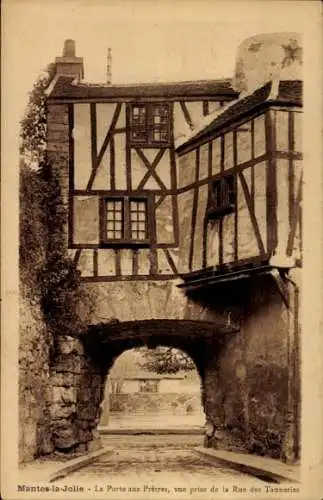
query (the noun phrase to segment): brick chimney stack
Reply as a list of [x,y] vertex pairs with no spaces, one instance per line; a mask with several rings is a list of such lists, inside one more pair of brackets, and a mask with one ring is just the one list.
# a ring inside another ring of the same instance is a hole
[[75,41],[70,39],[66,39],[64,43],[63,53],[62,57],[58,57],[55,59],[56,71],[56,76],[67,76],[74,77],[77,82],[78,82],[84,78],[84,71],[83,58],[75,56]]

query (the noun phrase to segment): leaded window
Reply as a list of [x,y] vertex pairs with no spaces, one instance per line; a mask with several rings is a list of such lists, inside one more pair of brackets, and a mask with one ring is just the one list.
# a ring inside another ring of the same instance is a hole
[[147,196],[139,197],[124,196],[122,197],[111,197],[102,199],[101,212],[101,243],[105,245],[117,245],[121,246],[126,245],[150,244],[149,223],[149,205]]
[[135,104],[131,106],[131,133],[130,135],[133,145],[147,146],[160,145],[169,145],[170,139],[170,107],[168,103],[148,103],[144,104]]

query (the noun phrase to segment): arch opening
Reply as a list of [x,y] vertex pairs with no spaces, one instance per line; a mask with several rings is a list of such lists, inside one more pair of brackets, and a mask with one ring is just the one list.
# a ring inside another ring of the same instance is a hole
[[104,390],[104,396],[101,406],[101,416],[98,428],[100,432],[120,432],[124,431],[139,432],[183,432],[188,431],[203,432],[205,421],[205,415],[202,402],[202,381],[192,357],[185,350],[159,343],[157,347],[136,347],[126,349],[114,359],[113,363],[107,373]]

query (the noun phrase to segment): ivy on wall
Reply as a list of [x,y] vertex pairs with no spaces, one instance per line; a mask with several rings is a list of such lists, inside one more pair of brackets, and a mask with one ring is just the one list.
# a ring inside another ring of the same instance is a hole
[[20,167],[20,276],[25,294],[31,302],[35,300],[40,304],[46,324],[53,334],[72,335],[85,328],[93,307],[94,301],[92,295],[84,289],[80,279],[80,274],[71,258],[67,255],[65,239],[66,207],[62,204],[61,190],[56,169],[46,160],[46,97],[45,90],[53,76],[53,66],[49,66],[46,72],[39,77],[31,92],[24,117],[21,122]]

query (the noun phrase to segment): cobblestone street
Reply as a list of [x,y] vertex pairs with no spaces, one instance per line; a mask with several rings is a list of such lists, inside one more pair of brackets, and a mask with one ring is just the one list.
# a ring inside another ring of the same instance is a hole
[[260,480],[219,465],[200,456],[194,451],[194,447],[201,445],[202,436],[175,436],[126,436],[122,435],[104,437],[104,443],[114,447],[114,451],[111,455],[102,456],[95,462],[64,478],[64,484],[71,484],[96,483],[104,486],[104,491],[110,488],[110,493],[122,493],[117,489],[123,486],[140,488],[147,487],[168,487],[170,492],[176,488],[182,489],[186,487],[186,492],[200,488],[200,494],[205,493],[204,488],[209,492],[212,487],[221,488],[228,483],[232,489],[235,484],[241,486],[242,483],[263,484]]

